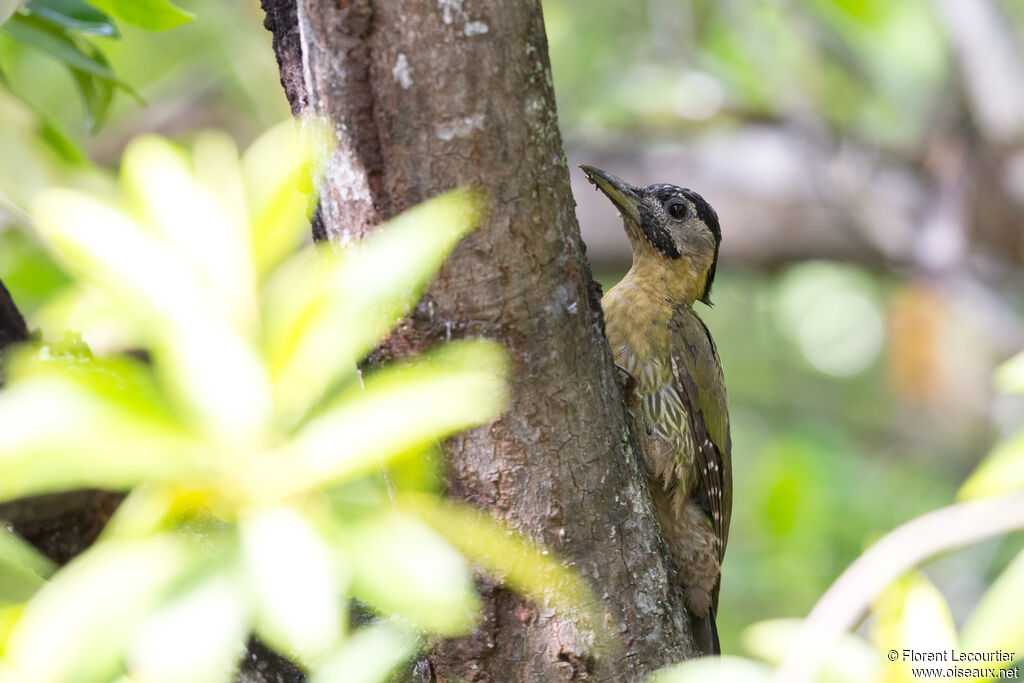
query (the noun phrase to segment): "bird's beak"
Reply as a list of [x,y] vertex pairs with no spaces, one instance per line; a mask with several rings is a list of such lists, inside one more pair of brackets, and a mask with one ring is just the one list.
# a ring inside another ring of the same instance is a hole
[[616,206],[625,217],[629,218],[639,225],[640,221],[639,208],[642,201],[638,189],[611,174],[591,166],[582,164],[578,166],[583,170],[589,181],[604,193]]

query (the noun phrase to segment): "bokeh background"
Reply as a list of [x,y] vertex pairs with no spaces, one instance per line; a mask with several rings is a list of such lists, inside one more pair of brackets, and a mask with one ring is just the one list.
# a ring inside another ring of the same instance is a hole
[[[570,168],[586,161],[635,183],[670,182],[695,188],[718,209],[725,240],[711,309],[701,309],[718,342],[728,382],[733,424],[736,500],[720,613],[723,647],[736,652],[743,627],[764,618],[804,615],[841,570],[875,538],[905,520],[953,501],[958,487],[994,443],[1024,424],[1024,402],[994,393],[991,371],[1024,343],[1024,12],[1021,0],[549,0],[544,3],[562,129]],[[225,128],[243,144],[289,114],[257,0],[181,0],[197,19],[171,32],[151,33],[124,26],[122,40],[97,39],[118,73],[146,102],[119,95],[104,126],[92,131],[64,67],[0,34],[0,122],[0,276],[30,320],[44,298],[67,280],[24,229],[20,209],[36,190],[57,183],[103,189],[102,168],[115,164],[130,137],[149,131],[186,139],[202,128]],[[972,547],[932,561],[924,570],[946,595],[957,619],[964,618],[990,581],[1024,543],[1019,535]],[[628,246],[612,206],[573,170],[578,212],[595,272],[607,289],[629,268]]]

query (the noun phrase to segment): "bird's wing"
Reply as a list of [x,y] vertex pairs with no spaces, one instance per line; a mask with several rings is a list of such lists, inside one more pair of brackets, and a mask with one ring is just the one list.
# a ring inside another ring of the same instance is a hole
[[679,394],[685,406],[696,447],[695,462],[698,471],[697,486],[693,493],[707,515],[719,540],[719,560],[724,556],[731,517],[732,495],[731,444],[725,383],[716,347],[707,328],[693,310],[687,307],[676,310],[669,324],[673,339],[672,370]]

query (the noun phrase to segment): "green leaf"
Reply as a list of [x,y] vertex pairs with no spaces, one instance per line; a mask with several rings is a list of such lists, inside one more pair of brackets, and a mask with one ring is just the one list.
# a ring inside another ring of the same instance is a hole
[[588,585],[576,572],[562,565],[558,559],[537,543],[508,529],[479,510],[421,494],[402,494],[398,499],[399,509],[415,513],[442,535],[473,564],[482,568],[497,582],[557,611],[560,615],[597,634],[599,651],[613,647],[614,635],[608,631],[605,621],[604,606],[593,594]]
[[53,563],[13,532],[0,524],[0,607],[25,602],[36,592],[55,571]]
[[996,446],[990,455],[977,467],[964,484],[958,494],[959,499],[968,499],[999,495],[1024,489],[1024,430],[1016,435]]
[[85,124],[89,131],[97,131],[104,123],[114,96],[115,89],[114,82],[93,76],[71,66],[70,71],[85,108]]
[[[820,679],[837,683],[874,683],[878,678],[880,661],[878,655],[864,639],[858,636],[848,634],[841,639],[833,649]],[[802,625],[802,619],[773,619],[756,623],[744,630],[742,640],[745,649],[756,657],[773,665],[778,665],[785,659]]]
[[315,166],[316,159],[328,156],[333,148],[330,143],[329,122],[316,118],[305,121],[301,128],[290,118],[267,131],[251,144],[242,157],[241,164],[250,226],[253,255],[258,272],[262,277],[275,268],[309,236],[309,224],[322,174]]
[[504,406],[506,398],[507,355],[497,343],[481,340],[470,340],[443,345],[410,361],[379,370],[366,379],[364,386],[355,385],[336,399],[324,413],[302,428],[287,445],[238,474],[245,488],[257,499],[278,499],[310,488],[332,484],[378,469],[393,458],[418,450],[452,434],[495,418]]
[[327,262],[314,269],[309,255],[287,263],[268,285],[265,310],[267,337],[265,346],[271,364],[280,411],[294,421],[300,420],[344,376],[411,310],[456,243],[477,225],[482,215],[481,200],[471,190],[460,189],[438,196],[406,212],[373,233],[358,246],[342,254],[332,253],[323,257]]
[[1008,393],[1020,394],[1024,395],[1024,351],[997,368],[995,375],[995,383],[998,389],[1003,392]]
[[[162,481],[202,480],[211,477],[214,465],[206,452],[169,417],[148,369],[140,362],[123,359],[96,362],[82,357],[54,358],[50,346],[37,351],[27,346],[9,358],[11,385],[0,394],[0,422],[6,426],[0,433],[0,498],[9,498],[47,491],[91,486],[114,489],[127,488],[147,480]],[[52,424],[60,424],[62,429],[53,429]]]
[[[63,126],[32,102],[20,96],[15,90],[5,72],[0,68],[0,86],[19,99],[22,104],[33,112],[38,120],[37,131],[40,139],[63,160],[69,163],[77,165],[87,165],[91,162],[77,142],[64,131]],[[10,286],[10,270],[5,278]]]
[[177,27],[192,20],[194,15],[178,7],[167,0],[90,0],[90,3],[116,18],[144,29],[154,31],[162,31]]
[[384,622],[360,629],[345,641],[344,646],[331,655],[327,662],[310,678],[310,683],[380,683],[389,679],[390,675],[403,663],[412,657],[419,648],[419,637],[409,629],[395,622]]
[[242,655],[248,633],[248,614],[243,595],[228,572],[221,571],[208,576],[196,585],[185,588],[147,616],[132,639],[127,659],[133,679],[149,683],[227,683],[233,680],[238,660]]
[[40,115],[38,127],[38,133],[41,140],[62,159],[69,163],[77,165],[87,165],[91,162],[81,147],[54,119]]
[[996,580],[982,598],[964,625],[961,637],[961,651],[991,652],[999,649],[1019,652],[1020,646],[1024,641],[1024,552],[1020,552]]
[[127,543],[109,543],[91,548],[60,571],[29,603],[11,635],[6,647],[5,660],[21,681],[71,681],[90,683],[112,680],[119,670],[125,646],[141,620],[171,583],[202,558],[199,549],[168,537],[157,537],[146,541]]
[[[90,131],[95,131],[104,123],[115,93],[115,88],[120,87],[139,99],[138,94],[126,84],[90,74],[73,67],[69,67],[73,79],[83,100],[86,111],[86,124]],[[113,72],[109,62],[101,51],[94,46],[87,44],[84,48],[88,55],[105,66]]]
[[115,88],[120,88],[141,101],[140,96],[127,84],[117,79],[109,62],[98,47],[85,41],[74,41],[66,28],[60,25],[33,15],[18,14],[0,29],[17,40],[41,50],[63,62],[69,69],[85,105],[88,128],[95,130],[101,124],[106,115],[113,97]]
[[[0,29],[16,40],[40,49],[63,62],[68,68],[85,104],[87,126],[93,130],[99,126],[109,109],[116,88],[120,88],[141,102],[141,97],[131,86],[117,79],[110,62],[96,46],[84,40],[74,40],[68,29],[60,24],[36,14],[17,14]],[[56,5],[65,3],[70,0],[48,0]]]
[[[215,315],[230,321],[237,330],[248,336],[255,332],[257,311],[256,285],[248,234],[242,217],[226,213],[210,191],[200,183],[185,152],[160,137],[148,135],[133,140],[124,153],[121,169],[122,182],[137,212],[176,259],[192,273],[211,306],[216,304]],[[205,164],[215,164],[223,170],[231,166],[231,156],[237,160],[237,152],[231,147],[210,150],[208,146]],[[208,158],[223,153],[228,159]]]
[[[53,380],[33,380],[5,390],[0,397],[0,420],[6,425],[0,437],[0,499],[6,500],[45,492],[83,488],[126,489],[146,481],[172,481],[201,480],[210,476],[207,467],[188,457],[190,444],[185,440],[154,429],[151,424],[141,423],[108,404],[96,404],[96,396]],[[61,424],[61,429],[53,429],[53,424]]]
[[59,382],[67,382],[95,395],[102,402],[109,402],[141,420],[149,420],[159,427],[174,424],[174,417],[165,403],[148,365],[132,357],[94,358],[89,348],[79,336],[69,332],[62,341],[24,345],[9,356],[7,373],[12,382],[18,383],[28,379],[51,378]]
[[93,35],[112,37],[119,37],[118,30],[110,17],[82,0],[31,0],[24,7],[30,13],[63,28]]
[[197,429],[221,439],[248,438],[262,431],[270,419],[270,387],[262,364],[251,344],[225,314],[224,303],[211,296],[193,270],[164,241],[124,213],[83,193],[66,190],[41,191],[33,207],[38,229],[59,258],[77,278],[102,290],[110,302],[147,334],[157,372],[184,415],[194,422]]
[[18,41],[36,48],[68,65],[86,73],[113,81],[117,81],[108,64],[83,51],[61,31],[52,25],[38,18],[17,14],[1,27],[1,31]]
[[344,604],[342,600],[342,586],[334,559],[318,534],[303,517],[288,508],[276,507],[255,511],[239,521],[242,543],[243,570],[255,612],[257,631],[267,644],[310,668],[320,665],[342,636],[344,627]]
[[371,604],[383,612],[406,618],[425,630],[447,636],[463,635],[472,629],[479,617],[479,601],[476,595],[467,563],[440,534],[414,517],[397,514],[387,514],[344,527],[340,542],[353,568],[352,595]]
[[[872,630],[872,638],[878,653],[891,650],[946,651],[956,648],[957,637],[955,625],[948,605],[943,595],[922,573],[914,571],[890,585],[875,601],[875,618]],[[894,663],[888,661],[885,665],[886,680],[902,683],[912,683],[915,679],[912,670],[912,663],[901,660]],[[853,671],[853,662],[841,663],[837,670]],[[873,681],[879,676],[872,676]],[[834,663],[830,656],[829,662]]]
[[744,658],[733,656],[723,656],[719,657],[708,657],[691,660],[659,671],[647,679],[647,683],[766,683],[771,680],[771,672],[767,667]]

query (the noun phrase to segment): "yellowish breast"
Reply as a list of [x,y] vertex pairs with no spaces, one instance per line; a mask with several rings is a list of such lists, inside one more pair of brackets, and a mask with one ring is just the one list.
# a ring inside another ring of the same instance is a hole
[[672,309],[655,288],[645,286],[644,282],[628,276],[609,291],[602,300],[607,334],[616,363],[623,367],[637,379],[639,394],[652,393],[672,380],[670,361],[671,341],[668,324]]
[[[606,331],[617,364],[624,368],[636,379],[637,385],[631,398],[644,446],[644,461],[651,476],[668,487],[685,477],[689,454],[694,451],[685,407],[675,382],[672,364],[672,339],[668,324],[672,311],[671,306],[656,287],[646,287],[643,280],[627,277],[606,294],[602,301],[605,314]],[[681,490],[685,498],[691,482],[683,480]]]

